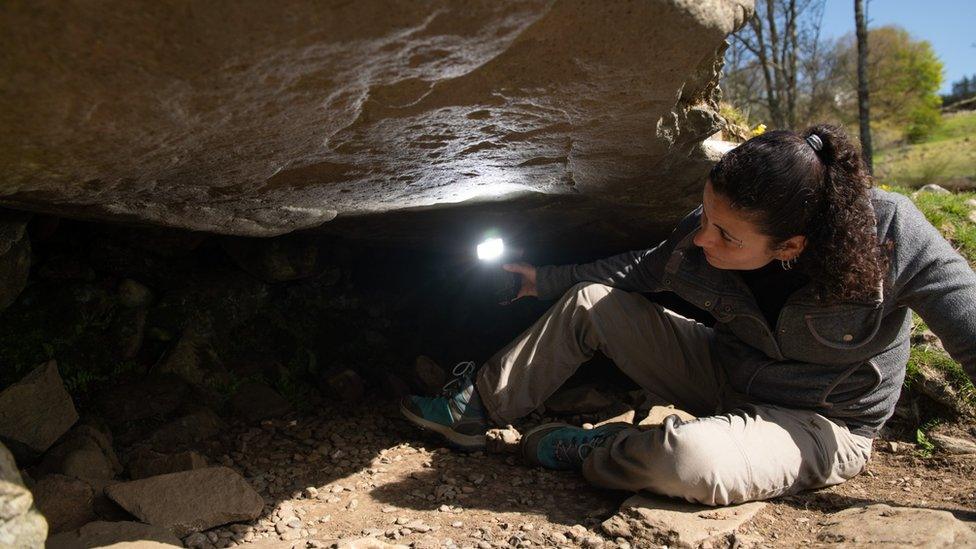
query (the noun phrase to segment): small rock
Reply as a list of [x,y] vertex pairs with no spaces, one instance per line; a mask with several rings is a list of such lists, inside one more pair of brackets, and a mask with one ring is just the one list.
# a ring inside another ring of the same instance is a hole
[[151,303],[153,298],[152,291],[144,285],[132,279],[123,279],[119,284],[116,291],[120,303],[123,307],[132,308],[143,308],[148,307]]
[[182,542],[166,529],[138,522],[128,521],[111,522],[95,521],[84,525],[79,529],[54,536],[48,539],[47,544],[48,549],[81,549],[112,546],[117,547],[126,546],[126,542],[135,543],[146,542],[146,548],[155,547],[147,542],[171,546],[177,546],[184,545],[191,548],[198,548],[205,547],[209,542],[204,534],[199,533],[193,534]]
[[65,389],[55,360],[51,360],[37,367],[20,380],[0,392],[0,439],[3,439],[15,456],[21,460],[30,460],[42,454],[76,422],[78,418],[72,399]]
[[291,404],[275,390],[265,384],[253,381],[244,383],[240,386],[231,398],[231,404],[236,412],[250,422],[256,422],[267,419],[279,417],[289,413],[292,409]]
[[557,414],[581,414],[597,412],[613,405],[614,401],[605,396],[595,388],[588,386],[583,386],[560,391],[546,400],[545,405],[547,410]]
[[927,184],[920,188],[912,194],[913,198],[919,194],[926,193],[938,194],[943,195],[950,194],[952,192],[939,185],[935,184]]
[[929,433],[928,438],[946,452],[952,454],[976,454],[976,443],[966,439],[935,433]]
[[165,474],[204,468],[208,465],[205,457],[194,451],[186,451],[173,454],[163,454],[151,451],[145,451],[130,460],[128,467],[129,475],[132,480]]
[[349,368],[338,370],[332,370],[325,373],[322,379],[323,388],[338,399],[345,402],[353,402],[361,400],[365,392],[365,384],[359,374]]
[[413,376],[419,389],[424,394],[428,394],[432,395],[439,394],[447,380],[447,373],[432,359],[423,355],[419,355],[415,360],[413,371]]
[[647,417],[640,421],[638,425],[642,426],[659,425],[663,425],[666,419],[673,415],[677,416],[682,421],[690,421],[696,419],[694,416],[682,410],[678,409],[673,406],[653,406],[649,411]]
[[51,474],[38,481],[32,488],[35,503],[38,509],[47,519],[50,533],[54,534],[77,529],[95,519],[93,504],[94,496],[92,488],[82,480],[58,474]]
[[521,434],[513,427],[510,425],[503,429],[491,429],[486,432],[486,451],[489,453],[498,454],[502,453],[515,454],[519,452],[519,443],[521,439]]

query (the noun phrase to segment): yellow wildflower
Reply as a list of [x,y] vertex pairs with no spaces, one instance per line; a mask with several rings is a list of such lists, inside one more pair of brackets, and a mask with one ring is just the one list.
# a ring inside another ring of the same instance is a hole
[[759,124],[750,132],[753,137],[761,135],[766,132],[767,126],[764,124]]

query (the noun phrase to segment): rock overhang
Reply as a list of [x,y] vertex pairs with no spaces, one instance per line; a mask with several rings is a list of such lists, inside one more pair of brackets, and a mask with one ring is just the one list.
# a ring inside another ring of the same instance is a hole
[[[145,223],[234,235],[269,236],[318,227],[370,233],[429,234],[415,221],[430,211],[449,209],[462,221],[475,212],[490,219],[544,209],[555,230],[590,225],[609,211],[627,211],[613,223],[660,230],[697,202],[701,179],[711,160],[701,143],[717,126],[717,79],[725,37],[743,23],[752,6],[748,0],[585,2],[570,1],[482,2],[342,2],[239,5],[230,1],[168,2],[87,5],[43,2],[6,7],[0,15],[3,112],[0,116],[0,205],[87,219]],[[362,228],[377,225],[375,214],[406,213],[407,224],[370,232]]]

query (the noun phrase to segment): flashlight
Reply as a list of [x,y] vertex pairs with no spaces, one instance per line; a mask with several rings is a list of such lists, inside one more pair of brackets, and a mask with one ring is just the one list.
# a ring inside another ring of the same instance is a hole
[[521,274],[506,271],[501,268],[502,261],[513,254],[509,251],[507,254],[503,239],[496,237],[490,237],[482,241],[476,248],[477,256],[487,271],[488,282],[491,287],[493,296],[496,302],[507,304],[516,298],[521,287]]

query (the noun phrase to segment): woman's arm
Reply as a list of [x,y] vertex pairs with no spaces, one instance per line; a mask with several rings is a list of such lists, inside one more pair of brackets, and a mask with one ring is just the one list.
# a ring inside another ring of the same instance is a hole
[[653,248],[628,252],[582,265],[541,266],[537,270],[536,288],[540,299],[554,299],[559,297],[575,284],[581,282],[593,282],[637,292],[651,292],[660,290],[665,263],[678,242],[700,226],[701,207],[686,216],[676,227],[668,239]]
[[976,275],[968,263],[940,234],[909,199],[899,196],[897,210],[888,234],[894,239],[895,247],[892,259],[892,268],[895,275],[894,287],[899,305],[905,305],[917,312],[939,338],[950,355],[961,364],[971,379],[976,380]]

